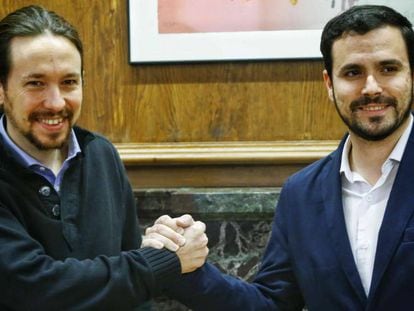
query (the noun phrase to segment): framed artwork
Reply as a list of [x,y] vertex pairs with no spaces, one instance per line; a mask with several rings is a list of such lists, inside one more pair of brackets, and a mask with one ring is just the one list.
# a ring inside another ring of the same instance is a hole
[[329,19],[354,5],[367,4],[381,4],[391,6],[414,21],[414,7],[411,0],[263,0],[129,0],[129,62],[135,63],[221,61],[272,59],[307,59],[320,57],[319,44],[322,28]]

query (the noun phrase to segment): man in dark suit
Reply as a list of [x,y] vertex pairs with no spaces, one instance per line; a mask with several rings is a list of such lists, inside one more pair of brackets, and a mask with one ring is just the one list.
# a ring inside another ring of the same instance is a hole
[[355,6],[329,21],[322,32],[321,49],[325,65],[323,76],[329,97],[349,130],[336,151],[289,178],[284,185],[276,211],[271,236],[258,273],[253,282],[249,283],[222,274],[209,263],[201,269],[186,276],[186,281],[170,290],[175,296],[195,310],[302,310],[305,306],[310,310],[408,310],[413,303],[414,285],[414,137],[412,131],[413,118],[410,112],[413,94],[414,36],[412,25],[405,17],[386,6]]

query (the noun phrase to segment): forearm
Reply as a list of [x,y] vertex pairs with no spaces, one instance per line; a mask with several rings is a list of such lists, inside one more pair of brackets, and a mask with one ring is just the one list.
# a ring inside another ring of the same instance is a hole
[[157,295],[162,289],[159,284],[168,284],[177,278],[181,269],[177,256],[165,250],[145,249],[127,251],[113,257],[101,256],[93,259],[79,260],[72,258],[62,261],[58,261],[45,254],[40,244],[31,238],[22,228],[4,209],[0,209],[1,218],[0,227],[0,243],[2,247],[0,251],[0,287],[2,291],[0,298],[0,305],[16,310],[26,310],[30,309],[41,310],[94,310],[117,309],[128,310]]
[[179,301],[194,310],[207,310],[216,310],[237,311],[241,310],[245,311],[254,310],[279,310],[274,304],[272,300],[264,295],[256,284],[250,284],[234,277],[223,274],[216,268],[212,265],[207,263],[201,268],[192,273],[187,274],[182,277],[177,285],[167,291],[168,296]]
[[[211,265],[207,264],[200,269],[183,277],[180,285],[173,288],[168,292],[171,297],[179,300],[194,310],[292,310],[298,311],[303,309],[304,301],[295,273],[286,235],[285,217],[284,213],[278,213],[273,224],[271,235],[258,272],[254,280],[250,283],[224,274]],[[278,209],[283,210],[289,205],[284,192],[280,199]]]

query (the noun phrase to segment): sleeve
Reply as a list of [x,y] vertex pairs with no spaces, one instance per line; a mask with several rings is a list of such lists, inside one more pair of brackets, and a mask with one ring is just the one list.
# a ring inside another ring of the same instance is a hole
[[168,295],[180,301],[194,310],[245,310],[303,310],[304,302],[294,274],[288,248],[287,234],[284,221],[286,209],[288,208],[288,187],[284,188],[281,194],[275,215],[271,235],[258,272],[252,283],[223,274],[211,264],[206,264],[201,268],[192,273],[182,276],[180,284],[169,290]]
[[[139,248],[142,242],[141,231],[139,227],[138,214],[135,198],[125,167],[117,150],[112,143],[102,136],[98,136],[104,141],[104,143],[110,152],[102,153],[105,155],[110,155],[108,162],[105,166],[109,168],[112,164],[115,168],[111,173],[116,175],[117,178],[106,178],[112,183],[111,188],[116,189],[121,185],[122,193],[122,201],[123,209],[126,213],[122,230],[122,250],[127,250]],[[118,178],[120,182],[117,182]]]
[[61,261],[55,260],[46,254],[41,245],[28,234],[23,226],[7,208],[0,206],[0,276],[0,286],[2,294],[0,296],[0,309],[31,310],[129,310],[152,298],[161,292],[160,284],[169,284],[179,277],[181,268],[177,255],[166,250],[158,250],[150,248],[137,249],[123,252],[118,256],[99,256],[93,259],[79,260],[71,258]]
[[123,226],[122,243],[122,249],[125,250],[140,248],[142,241],[141,231],[139,227],[138,212],[136,205],[135,198],[134,194],[126,174],[124,166],[121,167],[122,172],[123,190],[123,196],[124,208],[126,212],[125,221]]

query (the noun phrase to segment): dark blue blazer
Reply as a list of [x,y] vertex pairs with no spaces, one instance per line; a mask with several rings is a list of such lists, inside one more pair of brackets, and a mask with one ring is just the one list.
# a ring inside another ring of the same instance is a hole
[[290,177],[284,185],[276,211],[271,236],[258,273],[254,281],[250,283],[222,274],[209,263],[194,273],[186,275],[182,282],[169,292],[172,296],[195,310],[301,310],[305,305],[310,310],[376,310],[412,310],[414,301],[414,136],[412,131],[405,151],[388,202],[380,230],[371,286],[368,298],[365,293],[354,261],[346,229],[341,198],[341,181],[339,172],[344,139],[335,152]]

